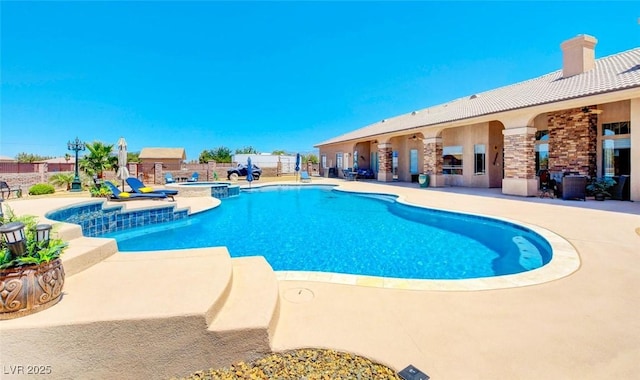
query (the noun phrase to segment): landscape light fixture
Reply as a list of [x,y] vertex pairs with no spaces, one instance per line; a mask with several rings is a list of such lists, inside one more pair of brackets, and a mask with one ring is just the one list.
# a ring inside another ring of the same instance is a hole
[[0,233],[7,244],[10,251],[15,257],[21,256],[25,253],[26,249],[24,227],[26,226],[21,222],[12,222],[0,226]]
[[68,141],[68,150],[75,151],[75,175],[71,187],[70,191],[75,192],[82,191],[81,181],[80,181],[78,169],[78,151],[85,151],[86,145],[84,142],[80,141],[78,137],[73,141]]
[[402,379],[407,380],[429,380],[430,378],[429,376],[412,365],[410,365],[398,373],[398,374]]
[[44,247],[48,247],[49,245],[50,237],[50,233],[52,229],[52,225],[48,224],[38,224],[35,228],[36,236],[36,240],[40,245],[43,241],[44,243]]

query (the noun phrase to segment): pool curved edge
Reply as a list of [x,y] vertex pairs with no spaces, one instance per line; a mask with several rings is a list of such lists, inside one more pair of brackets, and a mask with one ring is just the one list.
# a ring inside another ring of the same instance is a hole
[[[324,272],[294,271],[276,271],[278,280],[287,281],[315,281],[349,285],[394,289],[413,290],[458,291],[474,291],[504,289],[537,285],[557,280],[569,276],[580,268],[580,259],[577,250],[565,239],[550,230],[531,224],[506,218],[479,214],[474,214],[458,211],[438,208],[438,210],[483,217],[513,224],[527,228],[538,234],[548,242],[552,249],[552,259],[545,265],[530,271],[507,275],[469,279],[436,280],[395,278]],[[359,191],[341,188],[335,190],[355,193],[387,195],[397,197],[395,201],[409,206],[423,208],[427,207],[406,201],[403,196],[391,193]]]
[[551,245],[553,252],[552,261],[541,267],[530,271],[507,275],[469,279],[436,280],[395,278],[324,272],[294,271],[276,271],[277,280],[310,281],[316,281],[340,284],[393,289],[416,290],[453,291],[473,291],[506,289],[518,287],[537,285],[557,280],[568,276],[578,270],[580,266],[579,255],[573,246],[566,240],[560,236],[546,229],[520,222],[499,218],[494,218],[523,226],[541,235]]

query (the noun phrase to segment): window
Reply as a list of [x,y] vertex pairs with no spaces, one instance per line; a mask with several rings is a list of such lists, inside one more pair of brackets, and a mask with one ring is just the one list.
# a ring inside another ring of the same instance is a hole
[[548,142],[549,138],[548,130],[536,132],[535,151],[535,158],[536,172],[537,174],[540,170],[549,169],[549,146]]
[[416,149],[411,149],[410,152],[410,173],[413,174],[418,174],[418,150]]
[[443,148],[443,174],[463,174],[463,146],[447,146]]
[[322,165],[323,168],[327,168],[327,162],[326,155],[323,154],[321,157],[321,161]]
[[609,123],[602,125],[602,134],[605,136],[621,135],[630,134],[630,122],[629,121],[625,122]]
[[370,155],[370,167],[373,172],[376,173],[378,172],[378,153],[376,152],[371,152]]
[[398,179],[398,151],[393,151],[392,154],[392,169],[393,179],[396,180]]
[[486,173],[486,153],[484,144],[475,144],[474,147],[474,174],[478,175]]
[[336,166],[338,169],[342,169],[343,167],[343,154],[340,152],[336,154]]
[[631,126],[629,121],[624,122],[608,123],[602,125],[602,172],[603,176],[609,176],[630,175],[631,167],[631,145],[630,132]]

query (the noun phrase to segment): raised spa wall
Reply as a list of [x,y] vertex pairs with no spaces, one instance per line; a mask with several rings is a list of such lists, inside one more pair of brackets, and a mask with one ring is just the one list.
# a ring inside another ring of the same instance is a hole
[[196,197],[211,196],[219,199],[223,199],[240,195],[240,186],[231,184],[226,182],[194,182],[192,183],[186,183],[170,184],[166,186],[168,188],[178,190],[181,197]]
[[188,209],[176,209],[175,205],[159,206],[151,208],[145,208],[128,211],[123,210],[123,206],[114,206],[104,207],[105,201],[96,202],[80,204],[52,211],[45,215],[49,219],[64,222],[77,224],[81,226],[84,236],[89,237],[98,237],[108,233],[120,231],[132,228],[145,226],[168,222],[183,219],[188,217]]

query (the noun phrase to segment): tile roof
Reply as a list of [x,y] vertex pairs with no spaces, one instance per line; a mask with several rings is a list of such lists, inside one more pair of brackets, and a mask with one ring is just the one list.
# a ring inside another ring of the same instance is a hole
[[170,159],[177,159],[186,160],[186,154],[184,148],[143,148],[140,153],[139,156],[140,159],[157,159],[161,158]]
[[434,125],[485,115],[571,99],[617,91],[640,86],[640,47],[596,60],[595,68],[585,73],[566,78],[562,78],[562,69],[533,79],[462,98],[381,121],[317,144],[317,146],[341,142],[420,127]]

